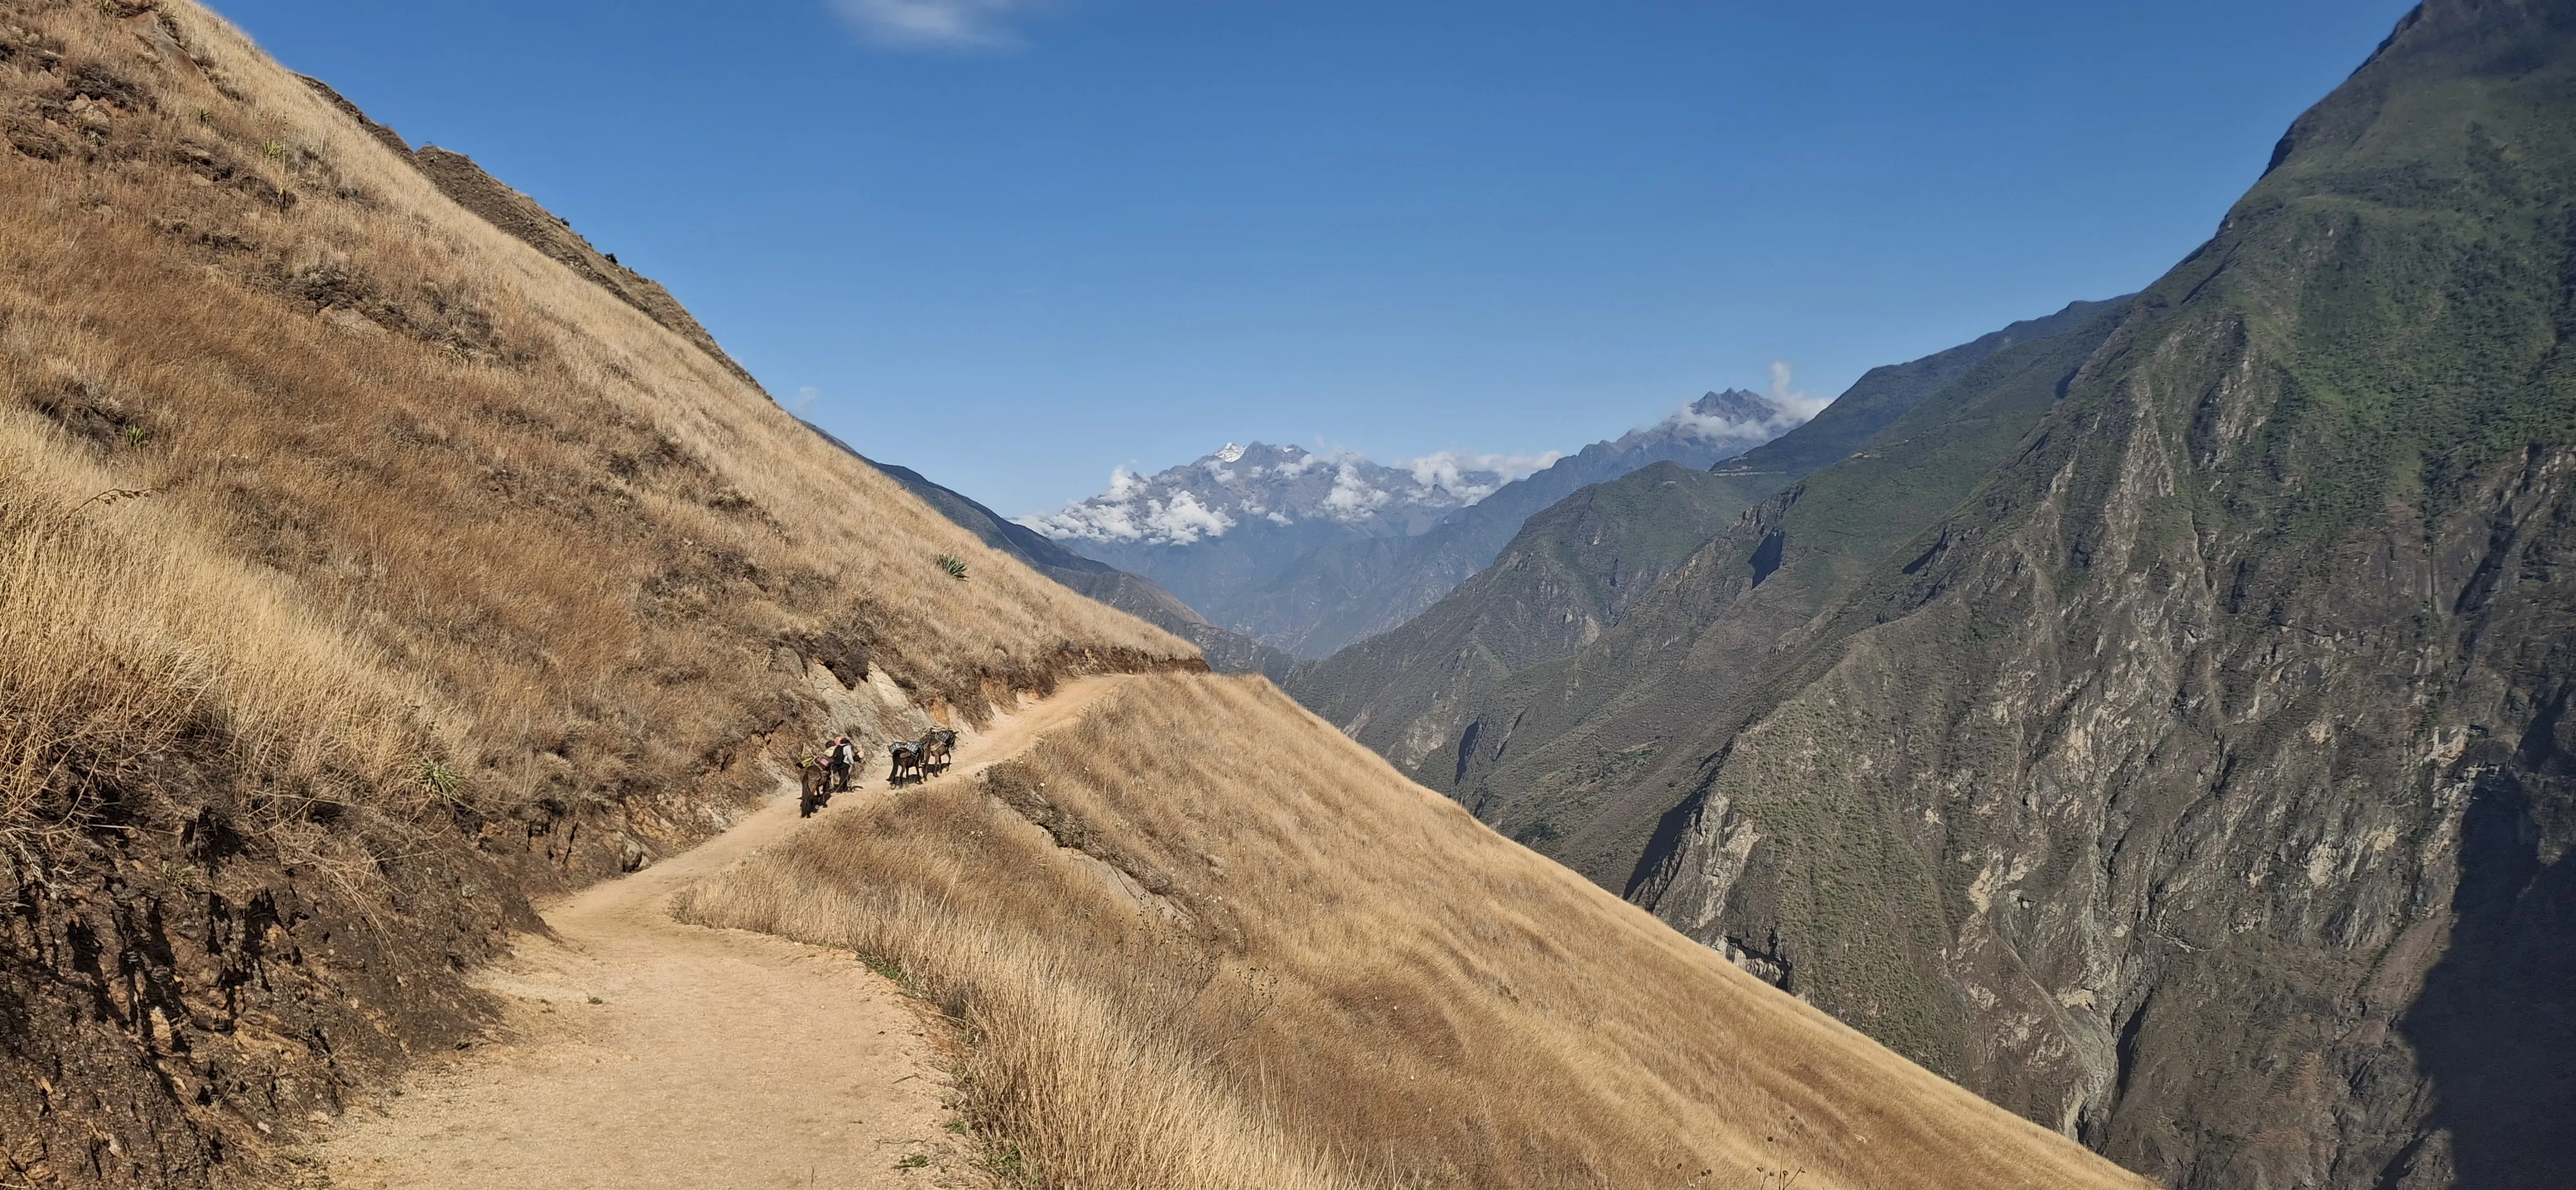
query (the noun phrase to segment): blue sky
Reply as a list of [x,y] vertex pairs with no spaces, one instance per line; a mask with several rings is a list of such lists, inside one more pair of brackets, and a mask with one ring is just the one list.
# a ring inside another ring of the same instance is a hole
[[1154,471],[1239,439],[1347,446],[1386,460],[1430,453],[1563,451],[1652,421],[1710,387],[1766,388],[1774,360],[1793,365],[1795,390],[1829,397],[1871,366],[1918,357],[2022,318],[2144,285],[2209,234],[2291,120],[2356,66],[2410,4],[2400,0],[1754,4],[1715,0],[1492,0],[1474,5],[1328,0],[622,0],[216,1],[288,66],[321,76],[410,139],[464,151],[675,292],[776,395],[876,457],[910,466],[1016,516],[1099,491],[1117,464]]

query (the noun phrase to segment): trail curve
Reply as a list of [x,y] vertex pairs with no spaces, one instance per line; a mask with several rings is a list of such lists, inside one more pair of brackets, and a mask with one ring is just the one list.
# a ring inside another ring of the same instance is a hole
[[[805,826],[786,792],[725,832],[645,870],[593,885],[540,909],[553,937],[520,936],[507,959],[477,977],[509,1006],[491,1041],[417,1070],[401,1085],[343,1115],[331,1137],[310,1151],[307,1184],[366,1190],[486,1190],[686,1187],[692,1190],[990,1185],[967,1142],[946,1130],[954,1089],[939,1050],[948,1040],[931,1017],[847,953],[747,932],[679,924],[668,911],[672,896]],[[932,783],[963,780],[1080,715],[1120,682],[1115,676],[1077,679],[978,732],[962,732],[953,765]],[[881,769],[865,773],[870,787],[839,795],[824,817],[888,796]]]

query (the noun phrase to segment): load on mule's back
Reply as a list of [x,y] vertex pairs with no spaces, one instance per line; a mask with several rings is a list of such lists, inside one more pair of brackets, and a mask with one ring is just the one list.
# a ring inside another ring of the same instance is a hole
[[916,741],[899,741],[888,746],[892,763],[888,779],[890,784],[901,784],[908,774],[915,781],[925,779],[927,774],[924,762],[925,751],[923,745]]
[[922,751],[924,769],[934,766],[944,770],[951,762],[954,745],[958,735],[957,731],[936,727],[918,741]]

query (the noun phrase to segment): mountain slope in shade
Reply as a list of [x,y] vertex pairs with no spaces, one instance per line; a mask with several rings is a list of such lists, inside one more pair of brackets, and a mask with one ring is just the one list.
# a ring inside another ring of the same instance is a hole
[[[1809,423],[1675,487],[1641,473],[1585,491],[1532,519],[1495,566],[1461,586],[1413,622],[1292,672],[1289,691],[1426,784],[1450,790],[1504,829],[1571,859],[1554,840],[1583,832],[1594,813],[1531,809],[1518,798],[1485,790],[1567,790],[1600,785],[1546,767],[1483,779],[1499,760],[1542,756],[1555,736],[1577,730],[1582,718],[1658,669],[1655,659],[1626,657],[1628,633],[1596,647],[1597,656],[1622,658],[1505,681],[1518,672],[1577,653],[1648,598],[1654,583],[1763,500],[1825,461],[1841,460],[1878,438],[1909,440],[1964,416],[1994,438],[1991,392],[2006,378],[2024,375],[2035,343],[2057,343],[2120,307],[2121,301],[2081,302],[1912,363],[1875,369]],[[1908,535],[1944,507],[1909,491],[1854,510],[1843,533],[1883,542]],[[2039,413],[2032,405],[2012,414],[1984,455],[1908,454],[1965,489]],[[1710,609],[1693,603],[1648,640],[1696,634],[1690,619]],[[1634,851],[1605,874],[1596,864],[1576,863],[1617,888]],[[2043,405],[2061,373],[2038,378]],[[1633,770],[1639,754],[1626,751],[1612,767]],[[1617,721],[1632,728],[1647,721],[1623,714]]]
[[1461,581],[1490,565],[1529,517],[1578,489],[1663,461],[1703,469],[1767,442],[1798,423],[1797,414],[1755,393],[1730,390],[1710,393],[1656,425],[1587,446],[1448,515],[1425,532],[1396,541],[1378,539],[1325,546],[1300,559],[1267,583],[1214,609],[1215,618],[1305,656],[1322,657],[1354,641],[1396,627],[1427,609]]
[[[1626,887],[1662,917],[1897,1048],[2179,1190],[2298,1185],[2368,1190],[2576,1185],[2576,1152],[2559,1137],[2576,1104],[2576,721],[2566,717],[2576,666],[2576,250],[2576,4],[2435,0],[2412,13],[2371,60],[2298,122],[2214,239],[2149,288],[2035,427],[1967,499],[1865,568],[1847,599],[1793,621],[1758,667],[1697,703],[1671,685],[1667,722],[1701,721],[1647,750],[1637,776],[1618,776],[1616,715],[1593,715],[1589,762],[1559,747],[1558,771],[1598,773],[1673,801]],[[1748,573],[1758,543],[1741,537],[1693,581],[1714,597]]]

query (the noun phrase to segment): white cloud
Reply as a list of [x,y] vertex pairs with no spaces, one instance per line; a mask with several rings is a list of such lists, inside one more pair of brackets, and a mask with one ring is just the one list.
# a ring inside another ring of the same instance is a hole
[[1047,5],[1048,0],[831,0],[834,11],[861,36],[878,45],[895,49],[973,49],[1006,47],[1018,43],[1012,24],[1018,18]]
[[1805,419],[1801,414],[1785,413],[1779,418],[1770,420],[1737,420],[1699,413],[1686,405],[1665,419],[1665,424],[1708,438],[1717,439],[1759,437],[1766,438]]
[[[1273,467],[1272,473],[1282,479],[1293,479],[1315,468],[1361,457],[1345,448],[1335,448],[1323,453],[1300,453],[1296,457],[1285,459]],[[1283,451],[1299,449],[1292,447],[1286,447]]]
[[1114,468],[1105,498],[1111,501],[1124,501],[1145,490],[1148,485],[1145,479],[1121,466]]
[[1345,461],[1339,467],[1334,486],[1323,501],[1329,515],[1338,520],[1348,521],[1357,520],[1390,501],[1391,495],[1362,481],[1355,466]]
[[791,413],[801,418],[809,414],[819,400],[821,394],[819,388],[812,386],[803,386],[797,389],[797,398],[787,406]]
[[[1399,460],[1394,466],[1409,471],[1419,483],[1451,492],[1471,503],[1490,494],[1500,486],[1542,470],[1563,456],[1554,450],[1537,454],[1482,453],[1447,450],[1409,460]],[[1483,473],[1477,480],[1468,478]]]
[[1830,398],[1815,399],[1802,392],[1794,391],[1791,386],[1792,366],[1788,361],[1774,361],[1769,366],[1771,377],[1770,399],[1801,421],[1811,418],[1830,402]]
[[1191,544],[1202,536],[1211,537],[1221,536],[1236,523],[1220,511],[1208,509],[1190,492],[1178,492],[1169,502],[1152,502],[1153,511],[1147,518],[1146,524],[1163,540],[1175,544]]

